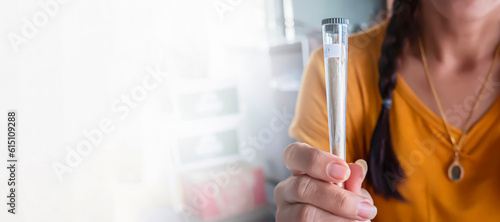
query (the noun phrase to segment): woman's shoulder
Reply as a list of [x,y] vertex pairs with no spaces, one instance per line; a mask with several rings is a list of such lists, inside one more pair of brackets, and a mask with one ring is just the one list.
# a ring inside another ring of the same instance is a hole
[[387,22],[385,21],[368,29],[352,35],[349,37],[348,58],[348,79],[352,80],[350,86],[361,91],[365,94],[373,94],[377,95],[378,89],[378,63],[381,53],[381,47],[384,40]]
[[366,30],[350,35],[348,40],[349,44],[348,50],[349,60],[349,65],[360,65],[364,63],[373,63],[377,64],[380,56],[381,49],[382,43],[384,39],[387,25],[387,21],[386,20],[381,23],[374,26]]

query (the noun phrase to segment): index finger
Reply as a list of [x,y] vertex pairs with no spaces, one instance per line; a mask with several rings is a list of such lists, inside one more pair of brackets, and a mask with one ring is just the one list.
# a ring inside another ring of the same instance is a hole
[[294,172],[298,172],[306,174],[314,178],[329,182],[338,183],[344,182],[350,175],[350,170],[348,164],[340,158],[334,155],[312,147],[305,143],[300,143],[296,142],[289,145],[284,152],[284,162],[288,169]]

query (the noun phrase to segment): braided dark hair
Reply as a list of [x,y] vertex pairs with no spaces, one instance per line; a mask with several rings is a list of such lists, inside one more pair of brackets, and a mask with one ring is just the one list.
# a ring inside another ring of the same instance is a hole
[[381,53],[378,63],[379,75],[379,91],[383,101],[382,108],[375,128],[371,140],[369,156],[369,166],[368,183],[372,186],[374,193],[383,195],[385,199],[394,198],[405,201],[405,199],[395,187],[395,185],[401,182],[406,176],[395,154],[392,144],[390,131],[389,112],[392,103],[393,93],[397,80],[397,59],[401,54],[406,40],[414,41],[418,27],[415,18],[415,13],[419,4],[420,0],[395,0],[392,9],[392,15],[386,29],[386,35],[382,44]]

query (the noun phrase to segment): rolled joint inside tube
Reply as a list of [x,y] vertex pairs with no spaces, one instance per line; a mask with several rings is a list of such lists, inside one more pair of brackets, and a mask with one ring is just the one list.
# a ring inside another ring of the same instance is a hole
[[[330,152],[344,160],[346,159],[346,111],[347,67],[348,52],[347,31],[347,24],[329,23],[331,24],[323,24],[323,45],[325,65],[325,74],[327,105],[330,148]],[[343,183],[338,185],[343,187]]]

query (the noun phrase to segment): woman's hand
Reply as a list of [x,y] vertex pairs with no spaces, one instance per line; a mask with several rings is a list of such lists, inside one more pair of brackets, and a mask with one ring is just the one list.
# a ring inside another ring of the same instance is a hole
[[[356,161],[357,164],[348,164],[337,156],[312,147],[304,143],[292,143],[286,149],[284,153],[284,161],[286,165],[292,172],[291,176],[277,185],[274,192],[275,201],[278,207],[276,217],[278,222],[313,221],[366,221],[374,218],[377,212],[376,208],[373,204],[373,200],[367,191],[361,188],[367,168],[367,163],[363,160]],[[345,189],[341,188],[334,183],[344,182]]]

